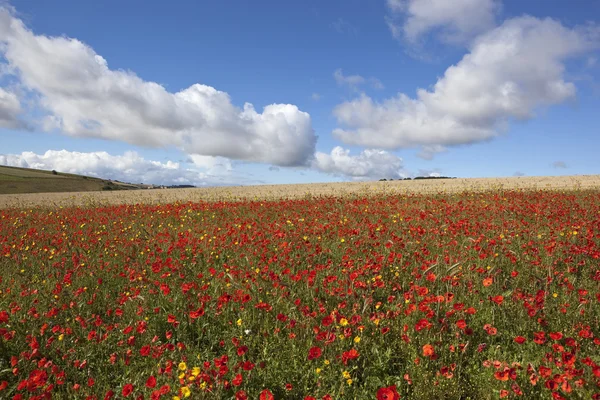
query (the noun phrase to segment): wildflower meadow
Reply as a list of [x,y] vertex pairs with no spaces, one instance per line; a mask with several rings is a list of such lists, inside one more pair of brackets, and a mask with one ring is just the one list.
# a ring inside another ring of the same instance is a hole
[[312,399],[600,399],[600,192],[589,190],[495,190],[446,194],[412,194],[302,198],[298,199],[190,202],[155,205],[140,204],[81,207],[12,208],[0,210],[0,398],[5,399]]

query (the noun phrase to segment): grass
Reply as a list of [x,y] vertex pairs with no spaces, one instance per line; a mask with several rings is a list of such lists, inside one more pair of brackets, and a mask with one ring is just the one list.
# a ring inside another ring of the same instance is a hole
[[90,192],[106,190],[117,190],[138,189],[135,185],[125,184],[108,180],[85,176],[58,172],[55,175],[52,171],[48,171],[14,167],[0,166],[0,195],[7,194],[41,193],[62,192]]

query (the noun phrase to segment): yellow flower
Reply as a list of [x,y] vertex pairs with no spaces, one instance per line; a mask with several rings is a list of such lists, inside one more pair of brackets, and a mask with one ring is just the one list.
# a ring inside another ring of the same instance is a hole
[[315,372],[317,373],[315,374],[320,374],[322,370],[321,368],[316,368]]
[[326,359],[325,361],[324,359],[324,364],[327,365],[331,364],[330,363],[330,361]]
[[350,377],[350,373],[348,371],[344,371],[343,370],[342,375],[344,379],[349,379]]
[[187,366],[185,362],[181,362],[180,364],[179,362],[178,369],[181,371],[185,371],[187,370]]
[[238,326],[241,326],[243,322],[241,318],[237,320],[236,323]]
[[192,374],[195,378],[196,377],[200,374],[201,370],[199,367],[193,367],[192,370]]
[[340,325],[343,326],[347,326],[348,324],[348,320],[346,318],[342,318],[340,321]]
[[182,395],[186,398],[190,396],[191,394],[191,393],[190,389],[186,386],[185,386],[180,389]]
[[350,385],[354,382],[353,381],[352,379],[347,379],[347,381],[346,381],[348,385]]
[[361,340],[361,338],[357,336],[354,338],[354,342],[358,344]]
[[172,400],[181,400],[179,396],[173,396]]

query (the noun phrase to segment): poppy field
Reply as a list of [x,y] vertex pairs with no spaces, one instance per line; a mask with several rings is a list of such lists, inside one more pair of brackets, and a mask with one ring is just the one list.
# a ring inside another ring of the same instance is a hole
[[494,190],[440,194],[378,194],[373,196],[313,197],[290,199],[108,205],[0,210],[0,398],[13,399],[357,399],[600,399],[600,191],[585,190]]

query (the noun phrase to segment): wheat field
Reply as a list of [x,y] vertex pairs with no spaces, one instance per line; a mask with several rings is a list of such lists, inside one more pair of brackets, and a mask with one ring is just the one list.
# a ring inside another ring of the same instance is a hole
[[585,175],[583,176],[561,176],[489,178],[469,178],[368,182],[352,182],[276,185],[268,185],[179,189],[161,189],[126,191],[13,194],[0,195],[0,209],[15,208],[85,206],[92,206],[116,204],[153,204],[195,201],[232,201],[250,199],[264,200],[288,198],[305,198],[325,196],[363,196],[373,194],[446,193],[455,193],[469,191],[478,192],[490,190],[600,190],[600,175]]

